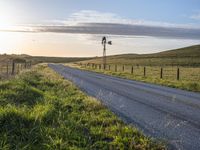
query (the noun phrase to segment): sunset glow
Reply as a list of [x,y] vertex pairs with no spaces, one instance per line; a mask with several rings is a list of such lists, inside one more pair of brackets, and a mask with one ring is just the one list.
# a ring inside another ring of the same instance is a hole
[[[60,56],[97,56],[101,55],[101,38],[105,35],[113,41],[113,46],[109,48],[108,54],[110,55],[122,53],[150,53],[188,46],[200,43],[200,28],[199,11],[195,11],[197,6],[196,2],[190,3],[190,5],[185,5],[177,11],[177,9],[172,9],[170,13],[174,12],[174,18],[168,17],[173,15],[165,12],[165,7],[171,6],[171,3],[178,3],[179,0],[177,2],[170,0],[159,14],[159,16],[155,15],[154,8],[147,4],[149,11],[143,10],[143,7],[138,7],[142,4],[133,1],[127,2],[127,5],[122,5],[122,2],[115,2],[116,7],[98,9],[96,6],[102,6],[100,1],[95,2],[90,0],[87,6],[81,0],[78,8],[76,3],[72,1],[68,2],[61,0],[58,3],[52,0],[48,1],[30,0],[31,1],[21,0],[0,0],[0,53],[11,53],[35,55]],[[161,4],[157,3],[159,9],[163,7]],[[184,16],[180,13],[188,13]],[[191,11],[185,12],[186,8]],[[124,12],[125,9],[129,13]]]

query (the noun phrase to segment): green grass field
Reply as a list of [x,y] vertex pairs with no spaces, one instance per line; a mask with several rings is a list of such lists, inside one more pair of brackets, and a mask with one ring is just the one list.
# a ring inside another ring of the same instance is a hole
[[134,128],[125,124],[97,100],[87,96],[81,92],[71,83],[60,76],[44,65],[39,65],[31,70],[24,72],[12,79],[5,81],[0,81],[0,149],[5,150],[10,149],[39,150],[37,149],[62,150],[84,150],[107,149],[114,150],[119,149],[123,150],[125,149],[146,150],[144,149],[153,150],[157,150],[166,149],[164,145],[159,142],[144,136],[141,132]]
[[28,61],[30,61],[33,63],[31,64],[46,63],[66,63],[80,61],[91,59],[92,58],[88,58],[74,57],[53,57],[37,56],[21,55],[7,55],[5,54],[1,55],[0,53],[0,64],[3,63],[11,62],[14,59],[20,59]]
[[0,63],[0,80],[4,80],[9,78],[12,77],[12,76],[17,74],[26,69],[32,68],[31,67],[30,65],[26,65],[26,67],[24,63],[15,63],[14,67],[15,65],[14,73],[12,69],[13,66],[11,62],[8,63]]
[[140,66],[139,67],[135,66],[134,67],[133,75],[131,72],[132,66],[125,66],[123,72],[123,67],[122,65],[118,65],[117,69],[117,73],[115,70],[115,65],[110,65],[110,70],[108,69],[109,67],[107,66],[106,70],[103,69],[103,65],[100,70],[99,67],[95,68],[90,66],[86,67],[83,65],[81,66],[77,64],[64,64],[67,66],[78,68],[80,69],[92,71],[118,77],[128,79],[140,81],[150,83],[166,86],[174,88],[177,88],[190,91],[199,92],[200,92],[200,68],[190,67],[180,67],[180,78],[181,79],[177,80],[177,67],[171,67],[167,66],[163,67],[163,77],[161,80],[160,75],[161,68],[156,66],[152,67],[146,67],[146,76],[144,76],[144,67]]
[[[125,54],[112,56],[108,56],[107,59],[107,63],[110,64],[117,64],[132,65],[137,66],[135,65],[144,66],[190,66],[195,67],[193,66],[199,67],[200,65],[200,45],[195,45],[197,46],[193,46],[179,49],[162,52],[158,53],[150,54]],[[102,60],[101,56],[96,58],[84,61],[81,61],[81,63],[85,64],[89,63],[102,64]]]
[[[24,62],[27,62],[27,64],[33,64],[33,65],[41,63],[66,63],[80,61],[91,59],[89,58],[68,57],[48,57],[38,56],[20,55],[14,55],[16,54],[9,55],[5,54],[1,55],[0,53],[0,80],[3,79],[8,79],[6,78],[11,77],[12,67],[12,62],[14,61],[18,61],[15,66],[15,74],[19,73],[25,66]],[[22,62],[18,62],[20,61],[22,61]],[[8,64],[8,69],[7,67]]]
[[[101,65],[101,69],[99,69],[99,65],[102,64],[102,58],[96,58],[89,60],[77,62],[75,66],[80,68],[79,64],[83,64],[81,68],[107,74],[119,77],[146,82],[158,84],[171,87],[198,92],[200,92],[200,45],[193,46],[174,50],[173,50],[152,54],[141,54],[143,55],[135,54],[128,54],[112,56],[107,56],[107,69],[103,71],[103,65]],[[179,82],[177,79],[177,68],[179,68]],[[161,77],[161,67],[163,69],[162,80]],[[96,67],[91,68],[92,64],[95,64]],[[115,69],[116,64],[117,66],[117,73]],[[145,68],[145,77],[144,74],[144,66]],[[132,66],[134,66],[132,74]],[[86,64],[89,65],[85,68]],[[124,65],[124,70],[122,69]]]

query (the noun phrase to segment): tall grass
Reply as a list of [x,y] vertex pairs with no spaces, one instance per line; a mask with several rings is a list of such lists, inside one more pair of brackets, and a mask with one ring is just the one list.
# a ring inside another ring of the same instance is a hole
[[40,65],[34,69],[23,73],[10,80],[0,82],[0,149],[25,149],[29,150],[31,149],[35,150],[42,149],[64,149],[68,150],[77,149],[89,150],[102,149],[136,149],[140,150],[149,149],[167,149],[161,143],[144,136],[144,135],[135,128],[126,125],[105,107],[98,101],[87,96],[81,92],[69,82],[65,80],[47,67]]
[[117,69],[117,73],[115,70],[115,65],[110,66],[110,70],[104,70],[102,66],[100,70],[98,67],[96,69],[91,67],[85,67],[85,65],[80,66],[79,64],[66,64],[64,65],[69,66],[85,70],[88,70],[96,72],[123,78],[128,79],[140,81],[150,83],[166,86],[174,88],[177,88],[190,91],[199,92],[200,92],[200,70],[199,68],[189,67],[180,67],[180,78],[181,79],[177,80],[177,67],[163,67],[163,77],[161,80],[160,75],[160,67],[155,67],[157,66],[151,67],[146,67],[146,76],[144,76],[144,67],[138,66],[140,67],[134,66],[134,71],[132,75],[131,70],[131,66],[125,66],[124,71],[122,70],[123,66],[118,65]]

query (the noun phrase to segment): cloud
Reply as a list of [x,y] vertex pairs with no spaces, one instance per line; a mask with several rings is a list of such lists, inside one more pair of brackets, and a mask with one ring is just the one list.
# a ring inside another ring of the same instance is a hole
[[138,25],[147,26],[151,26],[168,27],[187,28],[196,28],[200,29],[199,25],[193,24],[175,24],[166,22],[162,22],[145,20],[134,19],[130,19],[123,17],[120,16],[114,13],[104,12],[100,12],[93,10],[81,10],[81,11],[71,14],[68,19],[64,20],[54,20],[53,22],[57,24],[64,25],[75,25],[83,23],[104,23],[119,24]]
[[80,22],[89,23],[93,23],[91,22],[100,23],[118,23],[121,19],[122,21],[122,18],[113,13],[103,13],[92,10],[82,10],[82,11],[74,13],[69,17],[68,21],[75,22],[77,22],[82,23]]
[[192,19],[197,20],[199,20],[200,22],[200,11],[195,14],[189,17]]
[[68,19],[64,20],[57,20],[49,21],[45,24],[36,25],[32,25],[26,26],[20,29],[16,28],[15,32],[50,32],[61,33],[84,34],[93,34],[116,35],[139,36],[150,36],[157,37],[172,38],[195,39],[200,39],[200,29],[199,25],[191,24],[174,24],[162,22],[147,21],[141,20],[127,19],[119,16],[113,13],[103,13],[91,10],[83,10],[72,14]]
[[73,26],[38,26],[33,28],[35,28],[35,32],[49,32],[62,33],[91,34],[97,34],[116,35],[126,35],[145,36],[163,37],[170,38],[175,38],[194,39],[200,39],[200,30],[198,29],[177,28],[167,27],[143,26],[145,25],[134,25],[110,23],[83,23]]

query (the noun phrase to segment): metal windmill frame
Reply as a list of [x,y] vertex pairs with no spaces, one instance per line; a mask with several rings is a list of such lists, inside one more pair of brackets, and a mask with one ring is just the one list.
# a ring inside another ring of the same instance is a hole
[[103,52],[103,67],[105,71],[106,67],[107,61],[106,54],[106,44],[112,45],[112,41],[108,41],[107,43],[107,38],[105,36],[102,38]]

